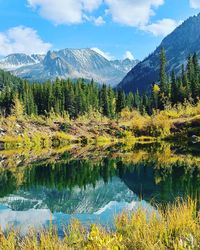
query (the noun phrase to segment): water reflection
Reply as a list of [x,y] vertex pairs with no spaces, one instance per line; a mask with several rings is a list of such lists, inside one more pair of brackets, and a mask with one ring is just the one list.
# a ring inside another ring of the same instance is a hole
[[0,225],[5,230],[7,226],[20,227],[22,232],[26,232],[33,225],[36,229],[42,226],[48,226],[51,222],[57,225],[60,230],[64,224],[68,224],[72,218],[79,218],[84,224],[95,223],[100,223],[104,225],[112,225],[113,219],[115,215],[125,209],[129,211],[133,210],[141,206],[146,208],[150,213],[157,203],[166,203],[171,202],[178,197],[184,197],[191,196],[199,201],[200,187],[200,155],[195,144],[195,150],[190,147],[178,147],[168,144],[154,144],[150,145],[136,145],[132,147],[113,146],[105,149],[99,148],[71,148],[62,152],[49,151],[37,157],[32,157],[33,151],[26,155],[26,152],[17,153],[7,152],[1,152],[0,165]]

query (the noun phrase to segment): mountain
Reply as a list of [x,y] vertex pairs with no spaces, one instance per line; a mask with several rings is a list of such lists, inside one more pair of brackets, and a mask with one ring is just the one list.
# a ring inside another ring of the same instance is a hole
[[128,72],[139,63],[139,60],[135,59],[137,60],[131,60],[127,58],[123,60],[115,60],[111,61],[111,62],[116,69],[121,70],[125,73],[126,72]]
[[22,53],[17,53],[15,54],[11,54],[0,60],[0,68],[6,70],[13,70],[19,68],[23,66],[27,66],[32,65],[38,63],[39,63],[45,58],[43,57],[45,56],[41,55],[34,54],[30,56]]
[[152,83],[159,81],[159,64],[160,62],[159,57],[160,51],[162,47],[166,50],[167,64],[167,73],[170,74],[173,68],[178,73],[180,72],[182,64],[186,64],[187,57],[192,53],[197,52],[200,57],[200,13],[199,15],[191,17],[184,22],[163,40],[160,45],[154,52],[141,62],[134,67],[125,77],[118,85],[118,88],[123,90],[127,92],[132,91],[136,91],[137,89],[141,92],[149,89]]
[[128,60],[130,59],[110,61],[91,49],[64,49],[57,51],[50,51],[45,55],[28,55],[17,53],[19,54],[12,54],[0,60],[0,68],[10,71],[15,75],[32,81],[38,81],[53,80],[57,78],[67,79],[68,78],[75,79],[79,78],[83,78],[91,80],[93,78],[96,82],[101,83],[105,83],[109,84],[113,86],[123,79],[123,78],[131,68],[132,68],[139,62],[136,60]]
[[1,227],[4,231],[10,227],[19,228],[21,232],[25,234],[31,228],[39,229],[40,228],[44,228],[50,224],[48,223],[55,225],[60,235],[63,235],[63,226],[66,227],[72,219],[78,219],[83,225],[87,226],[93,223],[106,226],[112,226],[116,215],[125,211],[135,211],[142,207],[149,213],[149,214],[156,210],[148,202],[140,199],[118,178],[114,177],[111,182],[106,184],[101,180],[98,181],[96,187],[92,185],[87,185],[85,189],[80,189],[79,187],[69,188],[62,190],[54,188],[49,189],[41,186],[36,188],[21,190],[17,190],[15,193],[0,199],[0,219]]
[[59,190],[55,188],[50,189],[45,187],[31,188],[29,190],[18,190],[14,195],[12,194],[6,197],[0,199],[0,204],[8,205],[12,210],[19,211],[24,211],[33,208],[42,209],[47,208],[54,212],[61,212],[70,214],[87,213],[91,214],[96,213],[100,210],[105,207],[111,202],[125,202],[129,203],[134,200],[138,200],[137,196],[130,190],[127,187],[119,178],[113,177],[112,181],[106,184],[105,184],[103,180],[99,180],[96,184],[95,188],[90,184],[86,186],[86,189],[80,189],[79,187],[75,187],[72,189],[67,188],[62,190]]

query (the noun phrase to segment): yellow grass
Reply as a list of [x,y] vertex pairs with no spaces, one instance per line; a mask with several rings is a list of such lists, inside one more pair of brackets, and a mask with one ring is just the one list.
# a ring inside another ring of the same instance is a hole
[[65,231],[65,235],[63,239],[59,238],[56,232],[56,230],[51,227],[48,231],[43,230],[38,235],[33,229],[25,236],[20,236],[18,232],[12,230],[5,234],[0,231],[0,250],[31,250],[29,249],[37,250],[76,250],[80,249],[91,250],[121,250],[162,250],[172,249],[177,250],[196,249],[200,249],[200,216],[196,209],[196,202],[189,200],[184,202],[178,201],[177,203],[162,210],[158,209],[157,212],[152,212],[149,217],[146,210],[140,208],[135,212],[128,214],[124,212],[115,219],[116,229],[114,232],[96,225],[91,225],[89,232],[83,227],[79,221],[75,220],[71,223]]
[[[51,113],[48,117],[40,116],[29,116],[17,117],[13,115],[9,117],[0,117],[0,127],[5,131],[1,137],[0,140],[9,144],[10,143],[27,147],[51,147],[52,138],[66,143],[66,141],[71,142],[80,138],[85,137],[87,143],[94,142],[93,138],[96,138],[96,143],[104,143],[117,142],[121,141],[131,145],[137,140],[144,141],[151,141],[157,139],[173,138],[186,140],[191,134],[199,135],[200,131],[199,127],[200,123],[200,101],[196,106],[189,103],[180,104],[173,107],[167,107],[162,111],[157,110],[150,116],[146,114],[142,115],[136,110],[130,110],[126,108],[122,111],[116,119],[111,119],[104,117],[98,112],[93,111],[79,117],[75,120],[71,120],[67,114],[61,116]],[[67,123],[67,131],[64,132],[62,128]]]

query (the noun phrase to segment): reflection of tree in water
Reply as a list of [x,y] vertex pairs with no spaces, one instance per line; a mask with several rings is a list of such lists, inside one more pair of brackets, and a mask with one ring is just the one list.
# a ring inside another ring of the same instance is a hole
[[66,163],[64,162],[58,162],[51,164],[44,164],[32,166],[25,169],[24,178],[24,187],[29,187],[44,186],[50,188],[56,188],[60,190],[67,188],[71,189],[76,186],[80,188],[86,188],[86,184],[91,184],[95,187],[97,181],[103,178],[104,182],[108,182],[110,178],[116,174],[115,167],[114,168],[115,162],[113,159],[106,159],[96,163],[92,163],[92,161],[86,160],[73,160]]
[[0,197],[3,197],[13,192],[17,189],[17,181],[16,176],[11,172],[13,171],[7,170],[1,170],[0,173]]
[[130,170],[124,175],[123,180],[129,187],[132,190],[143,197],[144,199],[149,201],[152,199],[159,202],[168,202],[173,200],[178,197],[186,197],[188,196],[199,199],[200,189],[200,180],[199,176],[200,172],[198,168],[194,166],[188,172],[188,166],[184,165],[178,165],[180,164],[171,165],[168,169],[165,165],[162,169],[156,169],[155,163],[150,163],[146,166],[142,165],[136,170]]
[[26,169],[24,177],[24,187],[29,188],[37,186],[44,186],[50,188],[56,188],[60,190],[67,188],[71,189],[76,186],[85,189],[87,184],[92,184],[95,188],[95,183],[102,178],[106,184],[113,176],[119,176],[133,192],[147,200],[155,199],[157,201],[164,201],[168,202],[173,200],[177,197],[183,197],[190,196],[195,197],[199,195],[200,187],[200,172],[198,167],[194,166],[189,166],[183,163],[175,163],[168,166],[167,165],[157,168],[156,162],[152,161],[131,165],[133,164],[125,164],[120,159],[116,160],[107,158],[97,163],[93,163],[87,160],[74,160],[68,163],[59,163],[44,165],[40,165],[29,168]]
[[172,201],[177,197],[184,197],[191,196],[200,199],[200,169],[198,165],[195,161],[195,157],[193,161],[183,161],[179,156],[175,155],[170,158],[170,149],[166,147],[164,152],[162,149],[156,149],[155,145],[150,146],[148,145],[144,147],[138,146],[135,151],[130,151],[130,157],[121,150],[121,154],[116,153],[111,157],[106,157],[100,160],[92,160],[88,159],[76,160],[72,159],[66,152],[59,161],[53,162],[36,163],[24,168],[23,173],[23,178],[18,178],[16,170],[15,174],[8,170],[1,170],[0,175],[0,196],[2,197],[14,192],[17,188],[26,189],[30,189],[38,187],[42,187],[61,191],[67,188],[70,190],[76,187],[83,189],[89,184],[95,186],[98,181],[103,179],[106,184],[111,180],[113,176],[117,176],[135,193],[139,196],[149,201],[153,199],[158,202],[167,202]]

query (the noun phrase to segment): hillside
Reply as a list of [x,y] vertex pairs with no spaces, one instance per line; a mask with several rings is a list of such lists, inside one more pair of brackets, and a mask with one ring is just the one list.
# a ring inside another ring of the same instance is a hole
[[19,86],[19,85],[21,81],[21,79],[15,76],[10,73],[0,69],[0,90],[6,86],[14,87],[14,88]]
[[140,92],[148,90],[152,83],[158,81],[159,77],[159,56],[161,48],[164,48],[166,52],[167,62],[167,72],[169,75],[174,68],[177,74],[180,72],[182,64],[186,64],[186,60],[189,55],[195,52],[200,56],[200,13],[199,15],[191,17],[184,22],[169,35],[164,39],[154,52],[141,62],[128,73],[123,80],[119,83],[118,88],[122,89],[127,92],[139,90]]

